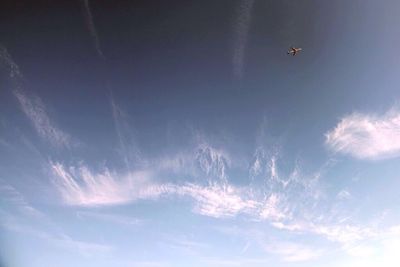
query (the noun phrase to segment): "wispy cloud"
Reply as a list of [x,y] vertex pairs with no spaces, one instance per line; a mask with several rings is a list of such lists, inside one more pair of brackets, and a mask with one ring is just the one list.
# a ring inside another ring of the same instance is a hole
[[351,198],[352,197],[350,192],[348,190],[344,189],[342,190],[337,194],[337,198],[340,200],[347,200]]
[[272,261],[268,258],[247,258],[243,259],[239,258],[233,259],[223,259],[211,258],[209,259],[205,259],[204,262],[207,266],[258,266],[264,266],[270,263]]
[[217,218],[228,217],[232,217],[242,213],[249,213],[258,208],[258,204],[257,201],[251,199],[240,192],[240,189],[235,187],[229,186],[222,187],[217,185],[209,186],[202,186],[191,184],[188,185],[177,187],[177,193],[180,195],[190,196],[195,202],[194,211],[199,214]]
[[203,142],[203,143],[199,144],[196,150],[195,154],[195,159],[197,164],[200,169],[208,179],[209,184],[213,184],[217,183],[223,186],[228,183],[228,179],[227,170],[230,166],[231,162],[229,154],[222,150],[214,148],[207,143]]
[[292,262],[297,262],[308,261],[320,257],[321,251],[307,246],[296,243],[290,242],[273,242],[269,244],[265,244],[265,250],[270,253],[279,255],[283,261]]
[[141,224],[141,220],[131,217],[118,214],[100,212],[84,211],[79,211],[77,212],[77,216],[78,218],[87,219],[91,219],[98,220],[106,222],[114,223],[129,226],[137,225]]
[[50,119],[46,111],[46,109],[42,101],[38,96],[34,96],[28,97],[26,93],[21,90],[14,90],[14,94],[20,104],[22,110],[31,122],[39,136],[48,141],[56,147],[63,147],[68,148],[72,146],[71,138],[68,134],[56,127]]
[[67,249],[72,251],[76,251],[85,256],[91,256],[100,253],[100,254],[111,252],[113,248],[107,245],[79,240],[75,239],[61,231],[60,227],[52,221],[50,217],[44,213],[32,206],[20,192],[12,186],[0,180],[0,198],[3,203],[7,204],[5,207],[11,211],[7,211],[0,207],[0,226],[7,230],[22,234],[27,235],[43,240],[63,249]]
[[233,57],[232,61],[233,63],[233,72],[235,76],[240,79],[243,75],[243,71],[245,58],[245,52],[248,38],[248,34],[250,26],[251,20],[251,15],[254,3],[254,0],[241,0],[238,9],[237,19],[235,27],[235,35]]
[[103,244],[96,243],[83,241],[74,239],[68,235],[61,233],[52,233],[38,229],[27,224],[21,223],[17,220],[11,215],[7,214],[2,214],[2,221],[0,224],[2,227],[10,231],[13,231],[18,233],[25,234],[44,240],[53,244],[59,247],[77,251],[85,256],[91,256],[97,254],[102,254],[111,252],[113,249],[113,247]]
[[119,146],[119,150],[122,158],[128,171],[131,171],[134,165],[138,165],[138,163],[142,163],[140,152],[137,144],[135,140],[135,135],[133,130],[128,121],[127,115],[115,101],[113,96],[111,92],[110,102],[112,114],[116,133],[118,138]]
[[168,262],[162,261],[116,261],[117,266],[123,266],[142,267],[169,267],[172,265]]
[[10,204],[12,206],[17,210],[26,215],[38,218],[44,218],[45,216],[42,212],[35,208],[27,201],[23,195],[12,186],[8,184],[0,178],[0,199],[5,202]]
[[93,17],[89,3],[89,0],[80,0],[83,6],[82,10],[83,9],[85,21],[89,31],[94,43],[95,49],[99,57],[104,58],[104,55],[101,49],[101,48],[97,31],[94,21]]
[[330,149],[336,152],[347,154],[360,159],[377,159],[395,157],[400,156],[400,113],[396,110],[391,110],[383,115],[354,113],[341,119],[341,120],[335,128],[326,133],[326,143]]
[[53,145],[57,147],[69,147],[72,145],[70,136],[55,126],[48,115],[45,106],[40,98],[32,94],[29,97],[23,88],[23,76],[20,69],[6,49],[0,45],[0,59],[2,64],[8,69],[10,77],[14,83],[13,93],[19,103],[22,110],[31,122],[39,136],[48,141]]
[[22,75],[18,65],[16,64],[7,50],[4,46],[0,45],[0,63],[8,69],[10,77],[11,78],[14,80],[18,80],[22,78]]
[[313,234],[321,236],[328,240],[338,244],[344,248],[352,247],[360,242],[373,238],[379,235],[380,233],[378,230],[367,226],[355,225],[348,224],[335,222],[318,222],[294,220],[291,224],[286,224],[279,221],[271,224],[278,229],[294,232],[306,234]]
[[154,184],[151,180],[151,174],[147,171],[138,171],[121,175],[111,171],[106,168],[102,171],[98,172],[93,172],[85,165],[67,167],[60,163],[56,162],[49,162],[50,168],[53,174],[53,180],[54,184],[59,191],[65,204],[81,206],[115,205],[123,204],[142,199],[156,198],[169,191],[168,185],[160,185]]

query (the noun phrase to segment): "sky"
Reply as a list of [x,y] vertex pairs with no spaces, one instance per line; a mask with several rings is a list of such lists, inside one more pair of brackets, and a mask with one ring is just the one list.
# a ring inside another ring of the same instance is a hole
[[[3,1],[0,11],[0,266],[29,267],[74,266],[168,267],[205,266],[346,267],[399,266],[400,228],[400,106],[398,45],[400,41],[400,2],[393,0],[318,1],[314,0],[128,1],[79,0],[69,1]],[[302,47],[302,51],[295,57],[285,54],[290,46]]]

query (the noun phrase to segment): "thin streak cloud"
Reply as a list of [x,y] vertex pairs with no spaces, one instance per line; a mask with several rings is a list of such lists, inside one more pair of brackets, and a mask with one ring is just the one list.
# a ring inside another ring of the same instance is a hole
[[114,122],[115,130],[118,139],[120,156],[121,156],[128,171],[131,171],[134,165],[140,163],[141,161],[140,151],[136,143],[135,138],[134,132],[132,128],[129,124],[127,120],[127,116],[119,105],[118,106],[113,97],[112,92],[111,95],[110,100],[113,122]]
[[0,60],[1,64],[7,68],[9,72],[10,78],[17,81],[22,78],[22,75],[20,71],[19,67],[14,61],[11,56],[8,52],[6,48],[1,45],[0,46]]
[[0,59],[2,64],[8,69],[11,80],[14,84],[13,93],[20,105],[20,107],[28,119],[30,120],[38,135],[56,147],[62,148],[63,147],[69,148],[72,144],[70,136],[55,126],[48,115],[44,104],[38,96],[32,94],[29,96],[22,87],[23,81],[23,76],[18,65],[14,61],[11,56],[4,47],[0,46]]
[[42,212],[33,207],[32,205],[28,203],[23,195],[12,186],[6,183],[2,180],[0,178],[0,199],[5,202],[7,202],[11,204],[24,215],[32,216],[36,218],[44,218],[45,216]]
[[48,141],[54,146],[60,148],[68,148],[72,145],[70,136],[55,126],[51,120],[48,115],[45,107],[41,99],[37,96],[28,97],[23,91],[18,90],[14,90],[14,94],[18,101],[22,110],[31,122],[39,136]]
[[241,0],[240,4],[238,8],[238,12],[237,19],[235,27],[235,34],[232,64],[233,62],[233,73],[236,78],[242,78],[245,59],[245,52],[248,40],[248,34],[250,26],[251,20],[251,15],[254,3],[254,0]]
[[89,3],[89,0],[81,0],[82,6],[83,4],[83,9],[85,21],[93,41],[96,52],[97,53],[99,57],[104,58],[104,55],[101,48],[97,31],[94,21],[93,17]]

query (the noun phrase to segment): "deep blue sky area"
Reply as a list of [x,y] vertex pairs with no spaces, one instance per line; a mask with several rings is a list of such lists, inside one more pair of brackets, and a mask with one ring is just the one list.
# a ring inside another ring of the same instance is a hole
[[[394,0],[319,1],[315,0],[123,1],[88,0],[57,1],[2,1],[0,9],[0,266],[32,267],[69,266],[174,267],[185,266],[370,267],[374,266],[397,267],[400,263],[397,249],[400,245],[399,173],[400,139],[399,84],[400,3]],[[287,53],[291,47],[303,48],[294,56]]]

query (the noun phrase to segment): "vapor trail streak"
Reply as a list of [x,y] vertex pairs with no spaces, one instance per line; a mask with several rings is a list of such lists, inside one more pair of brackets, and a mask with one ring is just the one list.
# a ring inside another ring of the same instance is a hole
[[94,22],[93,17],[89,4],[89,0],[81,0],[83,4],[83,10],[86,23],[92,37],[97,54],[102,58],[104,58],[104,55],[101,49],[99,39],[96,28]]
[[244,62],[246,45],[247,45],[248,34],[250,26],[252,9],[254,4],[254,0],[241,0],[240,5],[238,9],[238,15],[235,27],[235,35],[233,57],[232,61],[233,65],[233,72],[234,76],[240,79],[243,75]]

